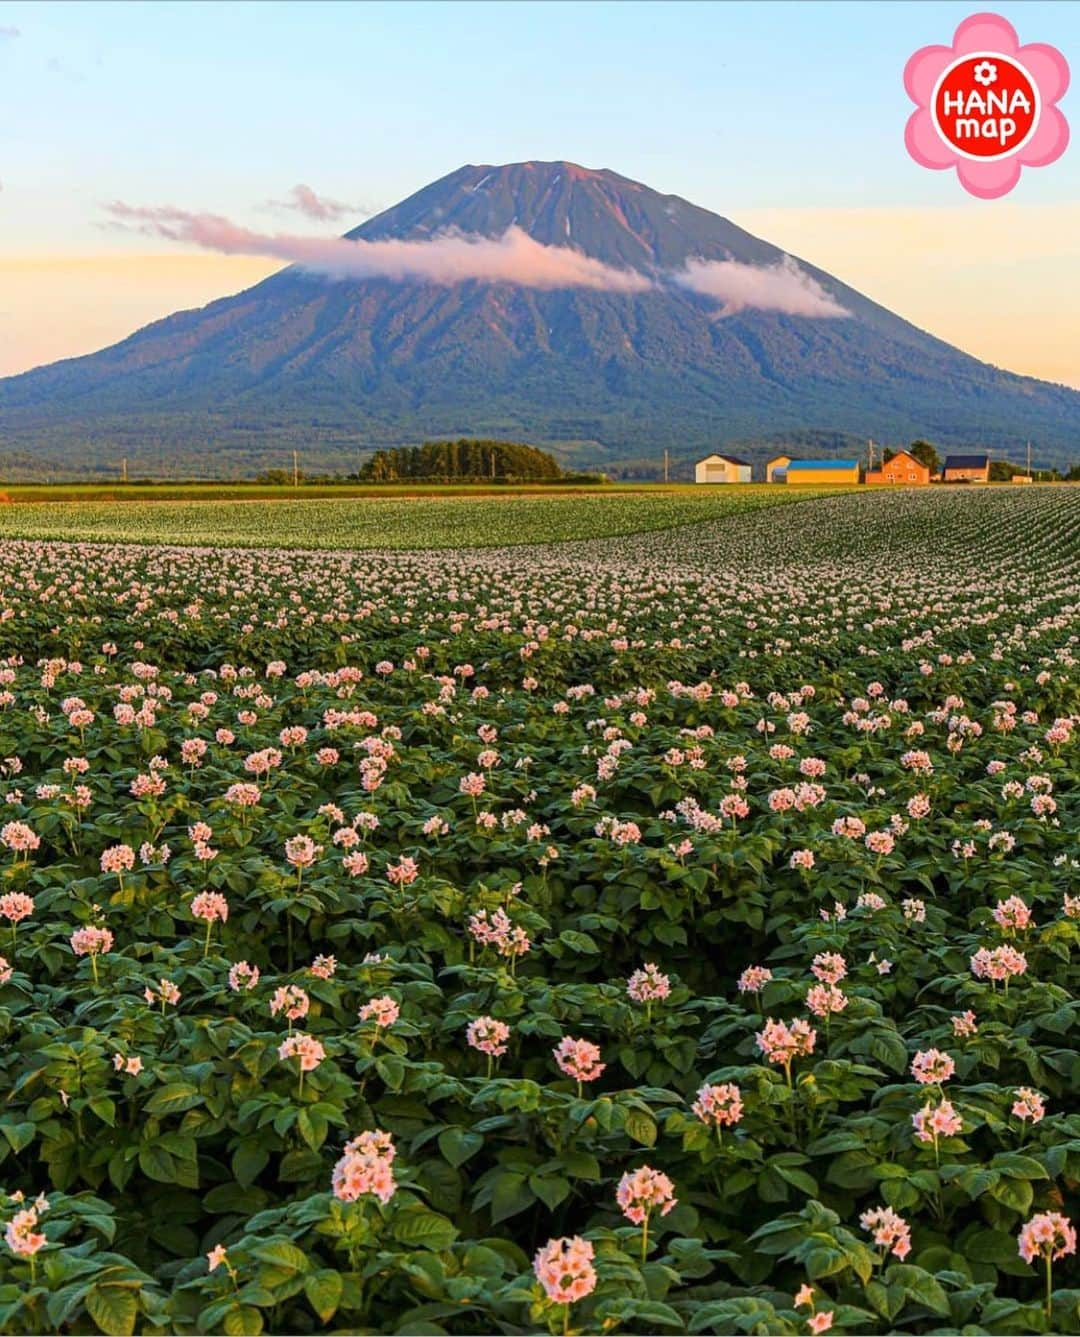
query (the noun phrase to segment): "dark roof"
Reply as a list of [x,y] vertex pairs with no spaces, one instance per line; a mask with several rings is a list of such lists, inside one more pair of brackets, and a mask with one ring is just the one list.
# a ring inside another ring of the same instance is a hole
[[711,454],[698,461],[698,463],[703,463],[710,459],[716,458],[735,465],[745,467],[752,467],[751,462],[745,460],[737,457],[717,452],[712,452]]
[[944,462],[943,470],[947,471],[951,469],[979,469],[987,467],[989,460],[988,454],[979,455],[953,455],[947,456]]

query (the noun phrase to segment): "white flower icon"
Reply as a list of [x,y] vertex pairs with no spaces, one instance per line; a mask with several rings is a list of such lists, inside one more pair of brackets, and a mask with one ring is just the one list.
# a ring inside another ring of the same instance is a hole
[[983,60],[973,69],[973,77],[976,82],[985,86],[989,86],[997,81],[998,75],[997,66],[991,61]]

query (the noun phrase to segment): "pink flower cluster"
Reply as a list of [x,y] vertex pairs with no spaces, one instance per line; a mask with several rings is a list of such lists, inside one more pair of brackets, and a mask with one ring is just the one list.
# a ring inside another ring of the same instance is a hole
[[594,1254],[593,1245],[579,1236],[552,1239],[538,1250],[533,1261],[533,1271],[550,1301],[557,1304],[570,1304],[588,1296],[597,1285],[597,1275],[593,1264]]
[[91,925],[87,925],[75,930],[70,937],[71,946],[76,955],[94,955],[111,952],[114,940],[112,932],[108,929]]
[[962,1119],[949,1099],[943,1099],[936,1105],[929,1102],[911,1116],[917,1139],[922,1142],[937,1142],[939,1137],[958,1135],[963,1129]]
[[797,1018],[789,1025],[769,1017],[764,1027],[755,1037],[758,1048],[770,1062],[788,1067],[795,1058],[807,1056],[813,1052],[816,1041],[816,1032],[805,1019]]
[[876,1245],[902,1261],[911,1250],[910,1228],[906,1221],[887,1205],[864,1212],[860,1217],[860,1223],[864,1229],[872,1233]]
[[692,1106],[692,1111],[701,1122],[720,1128],[733,1126],[741,1120],[743,1115],[743,1103],[740,1088],[732,1082],[712,1085],[705,1084],[698,1090],[696,1099]]
[[40,1214],[48,1210],[48,1203],[42,1196],[35,1203],[17,1212],[8,1223],[5,1232],[5,1241],[11,1252],[18,1256],[33,1257],[47,1242],[46,1236],[37,1229]]
[[601,1049],[591,1042],[583,1039],[564,1036],[558,1045],[552,1052],[561,1071],[579,1082],[595,1080],[601,1076],[606,1066],[600,1059]]
[[672,1182],[668,1176],[647,1166],[643,1166],[631,1172],[624,1173],[618,1185],[616,1197],[625,1217],[634,1224],[642,1224],[655,1208],[659,1208],[661,1216],[667,1215],[677,1203]]
[[358,1015],[361,1022],[373,1021],[377,1029],[387,1028],[396,1022],[400,1014],[400,1007],[396,1000],[388,995],[384,995],[372,999],[360,1007]]
[[223,922],[228,919],[229,909],[227,899],[220,893],[205,891],[194,896],[191,905],[192,915],[211,924],[219,920]]
[[993,917],[998,926],[1007,932],[1023,931],[1031,925],[1032,919],[1031,910],[1023,900],[1017,895],[1013,895],[1005,900],[998,903],[993,912]]
[[740,993],[758,993],[773,979],[772,972],[769,968],[761,966],[749,966],[741,974],[737,982],[737,988]]
[[287,1037],[279,1047],[278,1051],[280,1059],[285,1060],[292,1058],[298,1059],[301,1073],[313,1071],[318,1067],[325,1057],[325,1050],[320,1041],[309,1035],[298,1032]]
[[228,981],[230,989],[234,992],[245,992],[253,990],[259,983],[260,973],[258,966],[252,966],[245,960],[233,964],[229,970]]
[[1021,1087],[1016,1090],[1014,1103],[1011,1112],[1023,1121],[1029,1121],[1034,1124],[1040,1122],[1045,1117],[1045,1104],[1044,1099],[1040,1093],[1028,1087]]
[[644,967],[634,972],[630,977],[627,984],[627,993],[634,1001],[642,1003],[666,999],[670,993],[670,978],[662,973],[654,963],[646,963]]
[[332,1191],[340,1201],[353,1202],[370,1193],[384,1205],[390,1201],[396,1190],[392,1167],[396,1152],[391,1135],[380,1130],[364,1131],[346,1144],[342,1155],[332,1170]]
[[507,1044],[510,1034],[510,1028],[507,1024],[489,1016],[481,1016],[470,1022],[466,1030],[467,1043],[473,1048],[491,1057],[500,1057],[507,1052]]
[[833,985],[838,984],[847,974],[847,966],[843,956],[837,953],[818,953],[813,959],[811,966],[811,971],[817,979]]
[[1007,981],[1012,978],[1024,974],[1027,969],[1027,960],[1024,954],[1007,943],[992,949],[980,948],[970,959],[970,966],[973,973],[977,978],[989,979],[994,982]]
[[911,1064],[911,1072],[916,1081],[921,1084],[940,1084],[948,1080],[955,1073],[955,1062],[948,1053],[932,1048],[928,1050],[917,1052]]
[[1020,1256],[1029,1263],[1040,1257],[1056,1261],[1077,1251],[1077,1233],[1069,1218],[1055,1210],[1037,1214],[1023,1226],[1018,1235]]
[[0,915],[14,925],[32,914],[34,910],[34,901],[32,897],[24,893],[18,892],[9,892],[0,897]]
[[276,989],[271,999],[270,1006],[271,1015],[276,1016],[281,1011],[290,1022],[301,1019],[307,1015],[310,1004],[309,996],[301,987],[291,984],[287,984]]

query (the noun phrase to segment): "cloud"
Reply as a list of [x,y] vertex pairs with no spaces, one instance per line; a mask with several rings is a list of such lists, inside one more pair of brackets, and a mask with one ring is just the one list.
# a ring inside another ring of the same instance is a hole
[[260,233],[235,224],[219,215],[191,212],[172,207],[138,207],[115,201],[107,210],[120,224],[151,235],[227,254],[246,254],[273,257],[332,278],[411,280],[450,285],[468,280],[512,284],[539,289],[586,288],[629,293],[643,292],[655,286],[652,278],[638,272],[614,267],[569,248],[542,245],[513,225],[497,238],[450,232],[424,240],[357,240]]
[[[788,255],[774,265],[756,266],[734,261],[689,260],[681,270],[651,274],[613,266],[569,247],[544,245],[513,224],[496,238],[450,230],[419,240],[364,240],[262,232],[236,224],[226,217],[168,206],[144,207],[116,201],[106,207],[117,226],[224,254],[273,258],[333,279],[384,279],[449,285],[470,280],[543,289],[582,288],[632,294],[655,290],[667,281],[721,303],[721,317],[752,309],[812,318],[841,318],[851,314]],[[306,187],[296,186],[289,207],[328,220],[331,210],[347,207],[321,199]]]
[[13,40],[21,37],[21,31],[18,27],[10,26],[0,26],[0,41],[5,40]]
[[304,184],[298,184],[291,189],[287,200],[272,200],[267,202],[270,208],[298,212],[317,221],[334,221],[347,216],[370,216],[373,211],[364,207],[350,204],[319,196],[312,188]]
[[843,306],[789,256],[773,265],[756,266],[735,261],[711,261],[691,258],[682,269],[671,276],[678,285],[723,303],[722,316],[730,316],[747,309],[774,311],[790,315],[817,318],[842,318],[851,315]]

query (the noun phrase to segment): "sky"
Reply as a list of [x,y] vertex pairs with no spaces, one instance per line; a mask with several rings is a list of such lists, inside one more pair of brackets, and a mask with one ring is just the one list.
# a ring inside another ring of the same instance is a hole
[[[997,202],[969,198],[951,172],[929,172],[908,158],[902,137],[911,106],[901,83],[905,61],[921,45],[950,42],[954,26],[980,6],[944,2],[852,3],[497,3],[108,3],[0,2],[0,376],[105,346],[155,318],[242,289],[279,267],[280,260],[212,254],[118,226],[111,204],[211,212],[250,228],[332,237],[463,164],[563,158],[613,170],[704,206],[829,272],[935,334],[995,364],[1080,387],[1080,146],[1046,169],[1025,169],[1017,190]],[[1080,2],[998,5],[1025,41],[1052,42],[1070,59],[1075,83],[1060,105],[1080,136]],[[319,201],[331,201],[330,216],[312,217]]]

